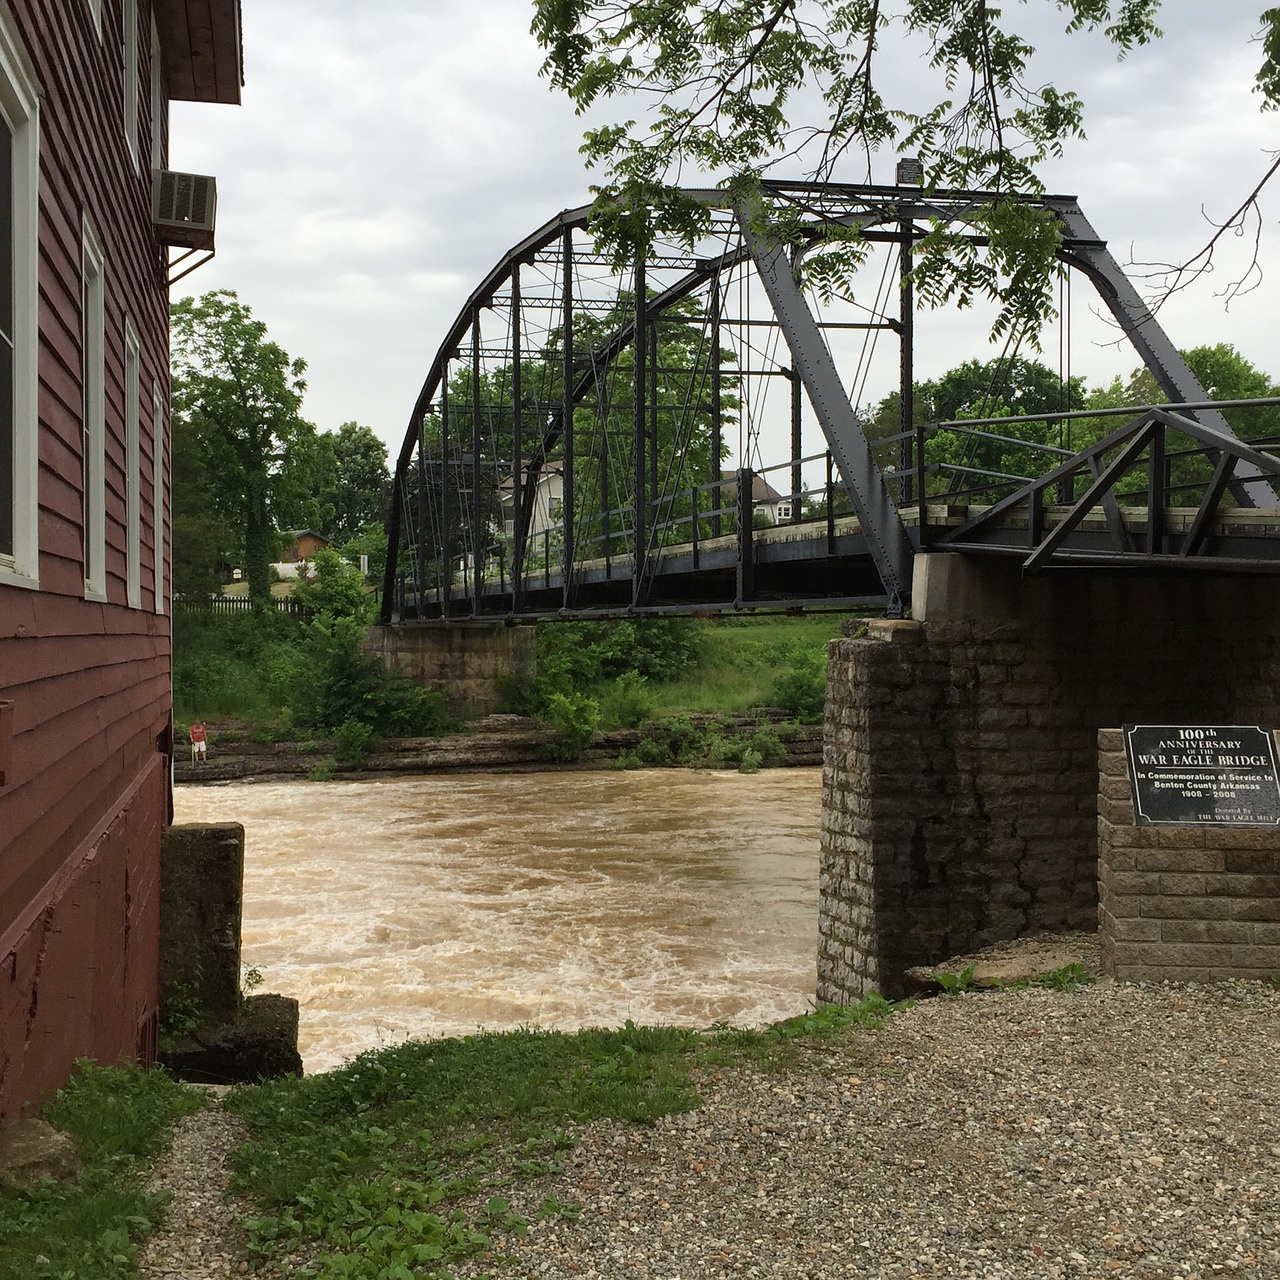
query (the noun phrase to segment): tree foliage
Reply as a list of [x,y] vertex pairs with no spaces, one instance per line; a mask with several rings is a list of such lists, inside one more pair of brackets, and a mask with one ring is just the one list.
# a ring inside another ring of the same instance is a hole
[[279,345],[267,339],[266,327],[232,291],[213,291],[198,299],[182,298],[171,307],[174,382],[173,399],[176,432],[190,431],[202,453],[213,512],[235,530],[241,543],[251,598],[264,604],[269,597],[269,567],[274,543],[273,508],[310,489],[306,463],[315,428],[300,416],[305,361],[291,358]]
[[178,597],[197,598],[215,593],[219,587],[219,568],[232,559],[239,541],[222,512],[206,460],[206,449],[202,431],[194,423],[175,416],[172,435],[171,469],[171,522],[173,590]]
[[[544,72],[583,112],[612,97],[640,98],[653,104],[643,120],[603,125],[587,131],[583,153],[604,171],[596,193],[594,232],[619,256],[643,251],[658,233],[694,238],[707,228],[707,212],[673,185],[691,171],[708,174],[739,198],[758,193],[760,177],[783,161],[813,180],[831,180],[881,149],[919,156],[928,189],[968,189],[992,194],[975,213],[985,248],[939,224],[920,245],[915,273],[921,302],[966,304],[984,296],[998,302],[997,332],[1032,340],[1053,310],[1053,283],[1059,232],[1054,217],[1016,197],[1041,193],[1040,167],[1083,131],[1083,102],[1072,89],[1032,80],[1029,62],[1035,50],[1018,28],[1018,6],[1000,7],[979,0],[534,0],[533,32],[546,52]],[[1096,31],[1122,55],[1160,36],[1156,21],[1160,0],[1054,0],[1069,32]],[[1280,8],[1262,13],[1264,61],[1256,82],[1265,107],[1280,104]],[[856,268],[861,249],[842,228],[835,255],[815,258],[829,287]],[[909,77],[886,75],[884,45],[896,38],[921,55]],[[767,214],[785,236],[788,211],[776,203]]]
[[318,525],[310,525],[336,545],[345,547],[368,526],[384,521],[390,493],[390,480],[386,444],[369,428],[353,421],[344,423],[334,432],[320,432],[315,441],[318,458],[316,499],[320,509]]

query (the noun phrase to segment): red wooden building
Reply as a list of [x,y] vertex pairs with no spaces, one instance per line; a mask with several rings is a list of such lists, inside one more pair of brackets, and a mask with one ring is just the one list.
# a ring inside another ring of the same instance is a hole
[[[157,998],[159,851],[170,802],[171,703],[167,501],[169,244],[209,245],[213,206],[177,210],[167,154],[168,101],[239,102],[241,77],[239,0],[0,0],[0,1118],[16,1116],[62,1082],[80,1055],[110,1062],[153,1052]],[[208,183],[195,182],[197,202],[211,196]],[[152,207],[163,182],[167,206]]]

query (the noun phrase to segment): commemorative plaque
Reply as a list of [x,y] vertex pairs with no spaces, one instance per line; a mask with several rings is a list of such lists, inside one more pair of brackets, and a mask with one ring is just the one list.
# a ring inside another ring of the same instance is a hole
[[1128,725],[1123,729],[1137,825],[1228,826],[1280,826],[1280,779],[1272,730],[1256,726],[1172,726]]

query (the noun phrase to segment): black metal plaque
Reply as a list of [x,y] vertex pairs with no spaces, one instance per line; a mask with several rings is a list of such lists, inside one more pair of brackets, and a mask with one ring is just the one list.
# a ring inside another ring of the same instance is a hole
[[1280,780],[1272,730],[1256,726],[1170,726],[1132,725],[1123,727],[1137,825],[1183,825],[1280,826]]

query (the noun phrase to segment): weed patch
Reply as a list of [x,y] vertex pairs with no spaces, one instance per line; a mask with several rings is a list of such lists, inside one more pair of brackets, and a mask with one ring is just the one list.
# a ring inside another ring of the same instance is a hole
[[75,1141],[83,1164],[78,1184],[47,1184],[28,1192],[0,1192],[0,1276],[37,1280],[128,1280],[136,1275],[137,1244],[158,1221],[165,1198],[144,1192],[150,1162],[165,1143],[173,1123],[182,1115],[198,1111],[205,1101],[199,1091],[178,1084],[162,1072],[100,1067],[84,1062],[43,1113],[46,1120]]
[[248,1223],[251,1247],[265,1263],[294,1251],[312,1259],[306,1274],[325,1280],[379,1280],[383,1277],[442,1278],[467,1257],[498,1265],[511,1241],[525,1232],[529,1217],[578,1217],[582,1207],[539,1185],[528,1187],[523,1214],[512,1207],[513,1191],[555,1177],[564,1170],[558,1154],[575,1144],[573,1128],[603,1119],[641,1125],[698,1106],[697,1073],[714,1067],[748,1066],[784,1069],[803,1039],[881,1023],[892,1008],[874,995],[854,1006],[825,1006],[761,1032],[719,1026],[706,1032],[637,1026],[567,1033],[532,1030],[407,1043],[362,1055],[343,1068],[323,1075],[271,1082],[232,1094],[226,1104],[245,1118],[253,1139],[233,1157],[235,1188],[253,1196],[262,1211]]

